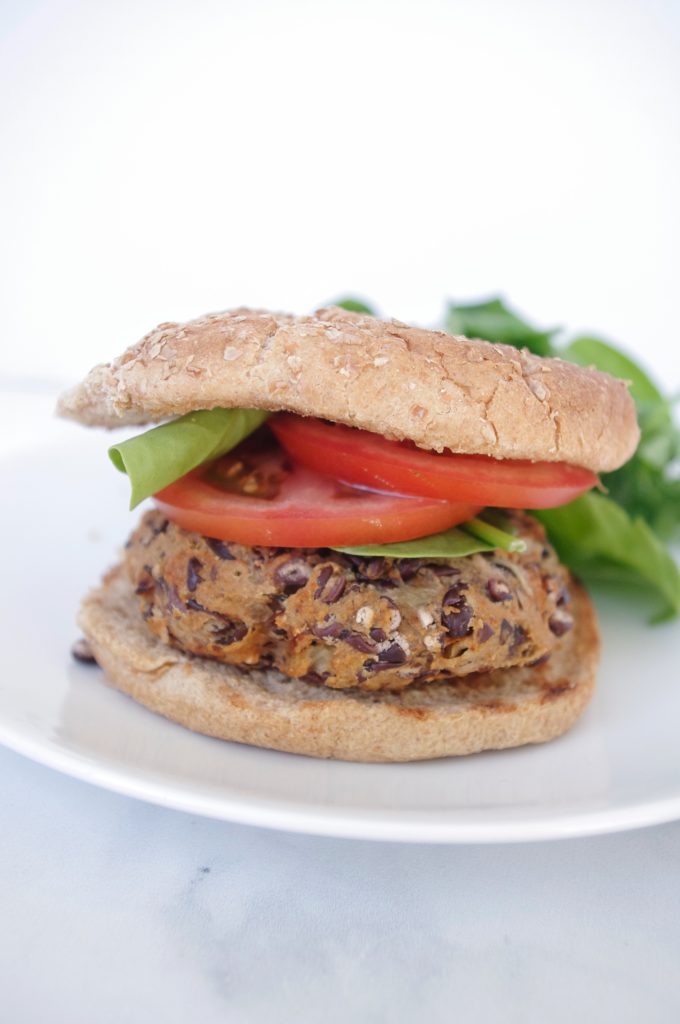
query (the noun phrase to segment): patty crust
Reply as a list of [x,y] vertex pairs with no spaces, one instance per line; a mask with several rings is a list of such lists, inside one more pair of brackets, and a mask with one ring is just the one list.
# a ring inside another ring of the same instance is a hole
[[568,573],[545,538],[542,526],[525,513],[509,513],[527,546],[524,553],[489,552],[450,560],[359,558],[330,550],[252,547],[206,538],[178,527],[158,511],[147,512],[128,542],[124,564],[140,601],[143,617],[150,631],[165,642],[190,653],[244,667],[275,668],[287,676],[340,689],[399,691],[410,684],[533,663],[546,656],[573,623],[569,610]]

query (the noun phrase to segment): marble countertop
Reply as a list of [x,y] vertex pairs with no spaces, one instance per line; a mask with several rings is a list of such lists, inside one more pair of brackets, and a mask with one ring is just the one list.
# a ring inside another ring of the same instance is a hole
[[3,1022],[98,1024],[199,1021],[204,1024],[306,1021],[349,1022],[551,1021],[676,1022],[680,1017],[680,824],[591,839],[502,846],[413,846],[309,837],[227,824],[144,804],[70,779],[0,748],[0,907],[0,985]]

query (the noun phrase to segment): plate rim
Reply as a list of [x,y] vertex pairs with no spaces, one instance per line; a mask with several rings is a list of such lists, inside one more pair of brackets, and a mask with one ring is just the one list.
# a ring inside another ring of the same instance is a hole
[[609,834],[669,823],[680,819],[680,795],[637,802],[606,810],[576,812],[546,819],[519,819],[488,822],[460,822],[450,815],[435,817],[430,810],[424,820],[410,812],[396,820],[393,814],[370,810],[362,811],[312,804],[303,809],[291,802],[250,797],[244,798],[206,795],[191,789],[178,788],[148,776],[142,778],[131,771],[87,758],[57,745],[13,731],[0,720],[0,745],[36,763],[82,782],[149,804],[230,823],[323,837],[431,845],[496,844],[551,841]]

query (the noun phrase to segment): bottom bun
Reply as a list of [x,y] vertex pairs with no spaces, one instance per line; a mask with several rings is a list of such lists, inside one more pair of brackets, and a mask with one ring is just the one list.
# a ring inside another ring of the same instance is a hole
[[275,671],[259,670],[243,671],[218,662],[184,653],[157,640],[145,627],[133,590],[121,567],[116,567],[83,602],[79,622],[109,683],[151,710],[193,730],[217,738],[311,756],[363,762],[392,762],[420,760],[512,747],[551,740],[568,730],[585,708],[593,691],[599,651],[599,638],[594,610],[585,590],[572,583],[574,626],[543,664],[457,677],[420,686],[413,684],[398,694],[334,690],[288,678]]

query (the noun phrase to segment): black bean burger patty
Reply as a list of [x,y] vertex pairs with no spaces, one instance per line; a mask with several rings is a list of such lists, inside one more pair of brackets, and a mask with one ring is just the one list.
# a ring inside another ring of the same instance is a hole
[[525,513],[510,514],[528,547],[522,555],[495,551],[452,560],[360,558],[324,549],[296,549],[253,547],[206,538],[172,524],[158,511],[147,512],[127,544],[126,565],[149,629],[163,641],[194,654],[245,667],[273,667],[288,676],[342,689],[395,690],[441,677],[525,664],[544,658],[573,623],[569,611],[568,574],[545,539],[543,527]]

